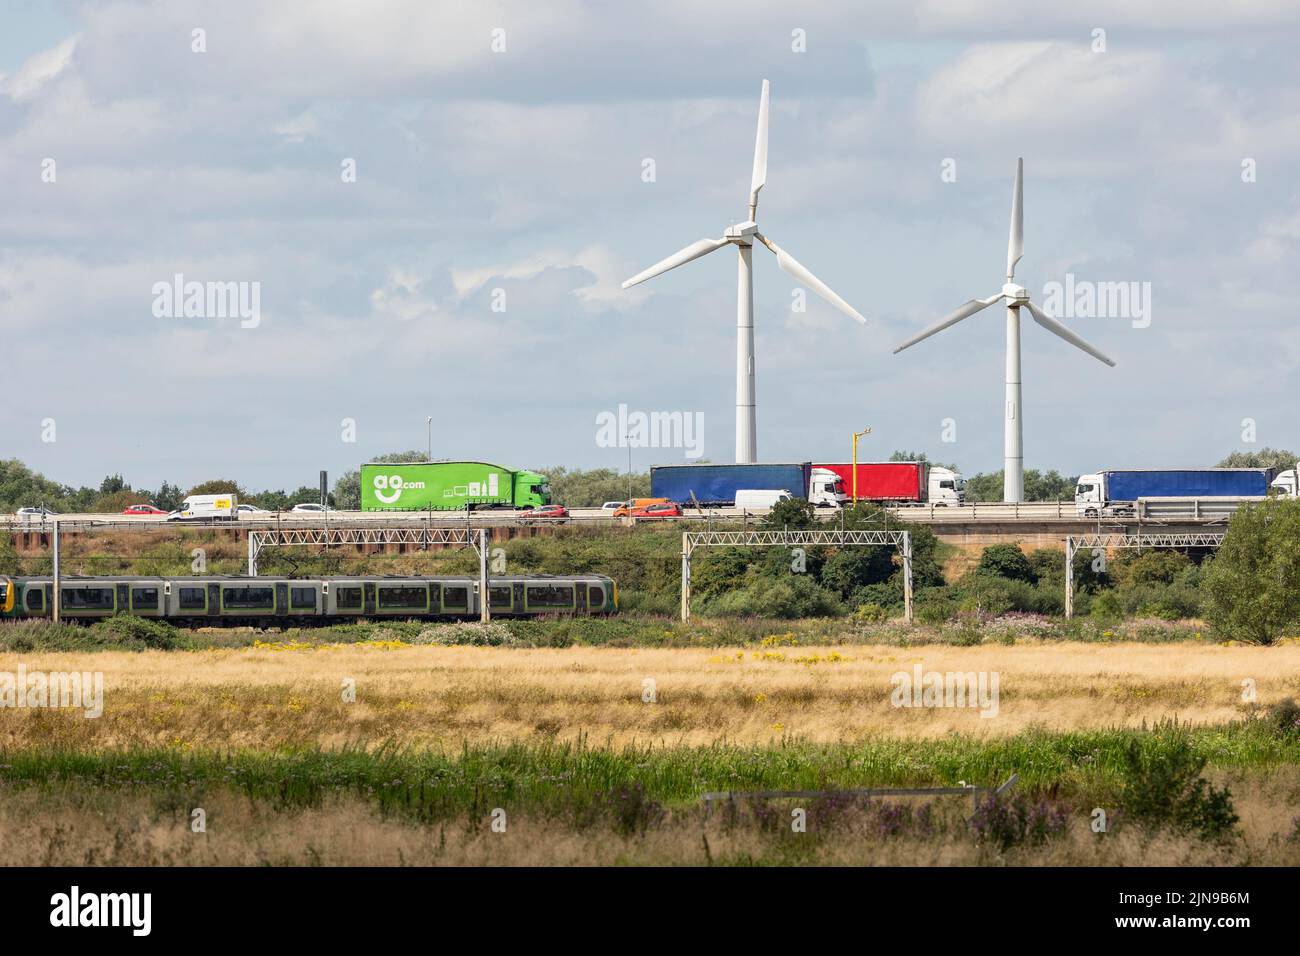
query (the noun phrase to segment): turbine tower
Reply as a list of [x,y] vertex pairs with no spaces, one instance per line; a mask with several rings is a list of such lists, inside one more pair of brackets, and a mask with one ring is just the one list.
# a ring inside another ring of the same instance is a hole
[[736,441],[736,463],[753,463],[757,461],[755,375],[753,324],[752,250],[755,239],[775,254],[780,268],[860,323],[865,323],[864,317],[790,255],[757,230],[756,221],[758,194],[766,182],[768,153],[769,83],[765,78],[762,88],[747,220],[726,230],[723,237],[716,239],[700,239],[622,283],[625,289],[731,244],[738,246],[737,304]]
[[1015,267],[1023,254],[1023,159],[1018,159],[1013,191],[1005,285],[1000,292],[985,299],[973,299],[924,330],[894,348],[895,354],[967,318],[1005,298],[1007,302],[1004,458],[1004,502],[1017,502],[1023,500],[1023,431],[1021,393],[1020,308],[1026,308],[1036,323],[1112,368],[1116,363],[1030,301],[1027,289],[1013,283]]

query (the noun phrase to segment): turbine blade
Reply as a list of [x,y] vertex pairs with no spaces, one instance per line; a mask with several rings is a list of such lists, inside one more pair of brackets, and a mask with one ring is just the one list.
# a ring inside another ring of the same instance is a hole
[[700,239],[622,283],[622,288],[626,289],[714,251],[728,244],[726,237],[717,239]]
[[749,203],[751,207],[756,207],[758,193],[765,184],[766,180],[768,159],[769,95],[769,81],[764,78],[762,85],[757,133]]
[[1011,217],[1007,264],[1007,277],[1009,281],[1014,275],[1015,266],[1023,255],[1023,157],[1017,160],[1017,170],[1013,190]]
[[1034,320],[1041,326],[1078,348],[1096,358],[1109,366],[1114,367],[1117,363],[1089,344],[1071,330],[1046,313],[1030,301],[1026,304]]
[[755,236],[776,255],[779,267],[788,274],[794,277],[840,310],[864,325],[866,321],[862,315],[794,258],[762,234],[756,233]]
[[969,301],[919,333],[904,341],[893,350],[895,354],[975,314],[996,302],[1001,298],[1001,293],[986,299],[973,299]]

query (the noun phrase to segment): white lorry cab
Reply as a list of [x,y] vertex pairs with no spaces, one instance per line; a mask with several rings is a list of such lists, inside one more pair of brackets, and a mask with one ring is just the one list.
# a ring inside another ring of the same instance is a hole
[[787,490],[736,490],[735,507],[742,510],[752,510],[769,509],[781,501],[793,499],[793,495]]
[[842,477],[830,469],[815,467],[810,472],[808,495],[808,501],[817,507],[844,507],[849,500]]
[[959,506],[964,504],[966,483],[964,477],[959,473],[941,466],[930,466],[928,473],[927,501],[933,505],[944,506]]
[[177,510],[170,513],[165,520],[172,521],[209,520],[236,520],[238,513],[238,502],[233,494],[220,494],[218,495],[193,495],[186,498]]
[[1297,480],[1300,473],[1300,462],[1295,467],[1279,472],[1269,486],[1270,493],[1282,498],[1295,498],[1300,497],[1300,481]]

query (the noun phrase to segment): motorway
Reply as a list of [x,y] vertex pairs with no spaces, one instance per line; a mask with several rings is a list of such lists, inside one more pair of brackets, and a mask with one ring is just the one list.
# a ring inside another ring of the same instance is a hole
[[[285,527],[301,528],[386,526],[391,527],[427,526],[434,527],[518,527],[569,524],[588,526],[610,526],[660,522],[666,519],[615,519],[610,512],[593,509],[572,509],[568,519],[529,519],[520,512],[507,509],[492,509],[470,512],[391,512],[333,511],[328,514],[283,512],[241,517],[236,521],[169,522],[162,516],[126,516],[119,514],[66,514],[57,516],[61,530],[126,528],[156,529],[178,525],[258,530]],[[927,505],[889,509],[899,520],[936,526],[953,525],[1004,525],[1027,524],[1054,526],[1170,524],[1223,525],[1227,515],[1161,514],[1160,520],[1118,519],[1088,519],[1078,516],[1074,501],[1041,503],[972,503],[960,506],[937,506]],[[760,520],[768,511],[725,508],[687,509],[680,520],[691,522]],[[0,518],[0,531],[41,533],[53,531],[53,520],[8,515]],[[833,522],[840,513],[832,509],[820,509],[817,516],[824,521]]]

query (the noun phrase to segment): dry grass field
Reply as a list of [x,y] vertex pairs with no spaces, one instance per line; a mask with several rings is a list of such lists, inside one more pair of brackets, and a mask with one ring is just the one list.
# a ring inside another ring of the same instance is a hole
[[[207,794],[201,802],[206,814],[206,832],[192,832],[188,804],[170,805],[153,796],[117,791],[51,792],[45,789],[0,791],[0,831],[6,834],[5,864],[26,866],[341,865],[693,865],[799,864],[877,866],[980,865],[1097,866],[1300,865],[1300,844],[1287,837],[1296,811],[1286,807],[1300,783],[1294,768],[1265,777],[1237,797],[1240,831],[1231,842],[1207,842],[1190,835],[1125,828],[1101,838],[1088,828],[1088,807],[1076,808],[1065,832],[1044,843],[1001,850],[971,834],[965,820],[968,803],[950,798],[936,805],[926,827],[882,832],[877,815],[850,812],[824,819],[810,803],[808,831],[793,833],[787,823],[792,801],[786,801],[763,822],[748,815],[729,821],[720,812],[707,818],[698,807],[675,810],[649,828],[631,831],[603,820],[575,825],[573,820],[511,814],[503,831],[493,831],[486,816],[476,821],[461,819],[426,825],[381,814],[360,798],[337,798],[317,807],[287,809],[226,792]],[[915,800],[907,811],[925,805]]]
[[[819,743],[849,742],[872,737],[935,738],[955,732],[995,738],[1035,728],[1058,731],[1140,726],[1171,718],[1190,724],[1222,724],[1253,710],[1243,699],[1243,681],[1254,680],[1259,706],[1300,695],[1300,646],[1266,648],[1179,644],[1078,644],[905,648],[872,646],[693,649],[414,647],[381,643],[368,645],[277,646],[186,652],[0,654],[0,670],[103,671],[105,687],[104,716],[86,720],[73,710],[9,710],[0,721],[0,748],[165,746],[181,748],[335,746],[379,741],[428,746],[577,739],[605,745],[648,744],[695,746],[713,743],[762,744],[789,737]],[[926,671],[999,674],[997,716],[983,717],[977,707],[902,708],[891,705],[891,676],[919,665]],[[355,682],[356,702],[343,701],[344,681]]]

